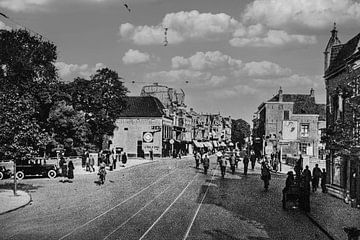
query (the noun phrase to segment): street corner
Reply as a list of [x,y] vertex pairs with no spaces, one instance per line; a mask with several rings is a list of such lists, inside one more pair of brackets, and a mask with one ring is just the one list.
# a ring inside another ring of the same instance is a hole
[[31,195],[27,192],[19,190],[17,190],[15,195],[13,190],[5,189],[1,189],[0,192],[0,202],[2,203],[0,206],[0,215],[8,213],[14,211],[27,205],[32,201]]

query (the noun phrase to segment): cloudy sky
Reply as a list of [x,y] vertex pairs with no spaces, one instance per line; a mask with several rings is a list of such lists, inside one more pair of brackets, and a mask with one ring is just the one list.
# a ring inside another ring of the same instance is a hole
[[[64,81],[71,81],[78,76],[87,78],[97,69],[105,66],[116,71],[123,77],[131,95],[139,95],[142,86],[156,82],[175,88],[182,88],[185,92],[187,106],[199,112],[217,113],[237,119],[242,118],[250,122],[258,105],[272,97],[281,86],[285,93],[310,93],[310,88],[314,88],[318,103],[325,103],[325,93],[323,76],[323,52],[329,38],[334,22],[336,22],[340,40],[344,43],[360,32],[360,2],[353,0],[186,0],[29,0],[0,0],[0,12],[5,14],[13,20],[43,35],[57,45],[59,77]],[[0,18],[0,28],[15,28],[19,26],[4,18]],[[168,44],[164,45],[166,31]],[[123,4],[128,4],[130,12]]]

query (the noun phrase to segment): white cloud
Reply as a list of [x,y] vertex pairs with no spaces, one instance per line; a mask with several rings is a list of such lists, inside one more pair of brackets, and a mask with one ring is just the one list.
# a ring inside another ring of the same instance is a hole
[[125,39],[130,39],[135,43],[141,45],[158,44],[162,44],[164,40],[164,27],[168,28],[167,36],[169,44],[175,44],[183,42],[186,40],[211,40],[223,38],[224,34],[228,34],[234,31],[238,27],[239,22],[230,16],[224,13],[215,14],[209,13],[200,13],[195,10],[188,12],[183,11],[179,12],[166,14],[161,23],[155,26],[149,26],[145,25],[136,27],[129,23],[127,23],[120,25],[120,36]]
[[242,66],[242,61],[238,59],[235,59],[228,55],[224,54],[219,51],[209,51],[207,52],[198,52],[188,58],[180,57],[182,56],[177,56],[172,58],[172,67],[176,69],[179,68],[185,68],[189,67],[191,69],[196,70],[215,69],[213,68],[221,69],[238,68]]
[[147,53],[143,53],[138,50],[129,49],[125,54],[122,59],[122,60],[124,63],[125,64],[135,64],[148,62],[150,59],[150,55]]
[[55,65],[58,70],[59,76],[62,77],[66,77],[73,76],[75,77],[80,75],[81,77],[88,78],[93,74],[99,69],[107,67],[102,63],[96,63],[94,67],[89,67],[89,65],[87,64],[77,65],[79,64],[68,64],[64,62],[56,62]]
[[246,63],[243,70],[247,75],[252,77],[265,76],[290,76],[292,71],[288,68],[283,68],[281,67],[277,64],[271,62],[265,61],[261,61],[263,62],[252,62]]
[[0,7],[4,8],[17,12],[30,10],[42,8],[45,5],[52,1],[53,0],[0,0]]
[[[129,23],[121,24],[119,28],[119,34],[122,39],[130,40],[139,45],[162,45],[165,39],[165,32],[164,27],[168,27],[167,36],[168,44],[176,44],[193,40],[212,41],[226,39],[232,36],[230,43],[232,46],[239,47],[249,46],[264,47],[279,46],[292,43],[299,44],[312,44],[316,42],[315,36],[310,36],[295,34],[290,34],[283,30],[273,29],[266,25],[266,23],[245,24],[245,22],[241,22],[224,13],[212,14],[214,13],[201,13],[194,10],[189,12],[182,11],[175,13],[169,13],[165,15],[161,23],[155,26],[141,25],[143,26],[135,26]],[[250,11],[250,7],[247,9]]]
[[297,27],[304,28],[302,27],[311,28],[329,28],[334,21],[341,24],[352,22],[360,23],[360,3],[353,0],[272,0],[256,0],[246,6],[247,7],[243,13],[243,19],[245,22],[256,23],[261,23],[265,24],[271,28],[290,30]]
[[260,35],[249,34],[249,36],[239,37],[235,37],[229,41],[232,46],[237,47],[253,46],[254,47],[263,47],[282,46],[288,44],[301,44],[299,45],[315,44],[317,41],[315,36],[310,36],[294,34],[288,34],[287,32],[280,30],[269,30],[269,31]]
[[4,22],[0,21],[0,29],[5,30],[6,30],[10,31],[12,28],[6,25]]

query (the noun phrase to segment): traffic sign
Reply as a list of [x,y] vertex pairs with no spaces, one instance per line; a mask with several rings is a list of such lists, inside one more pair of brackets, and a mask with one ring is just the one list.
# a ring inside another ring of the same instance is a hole
[[143,140],[148,143],[154,142],[153,141],[153,133],[149,132],[144,132],[143,135]]
[[168,142],[170,142],[170,144],[174,144],[174,140],[172,139]]

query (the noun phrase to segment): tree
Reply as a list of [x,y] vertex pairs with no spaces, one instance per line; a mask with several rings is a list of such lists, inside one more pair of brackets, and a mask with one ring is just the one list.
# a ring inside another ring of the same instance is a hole
[[85,114],[82,112],[74,110],[72,106],[67,104],[66,101],[62,100],[55,104],[51,110],[49,116],[48,121],[50,126],[52,130],[53,137],[57,146],[59,144],[65,146],[65,155],[73,155],[74,149],[75,148],[84,146],[88,141],[88,136],[90,135],[89,124],[85,120]]
[[103,68],[98,70],[89,80],[78,78],[63,87],[64,91],[70,95],[72,104],[75,110],[82,111],[85,115],[85,119],[89,125],[91,133],[89,136],[90,143],[94,144],[98,149],[102,149],[103,139],[105,135],[112,135],[115,128],[115,122],[119,117],[121,112],[126,106],[124,99],[128,91],[126,87],[123,86],[121,79],[116,72],[107,68]]
[[245,120],[241,119],[237,119],[237,120],[232,121],[232,125],[231,136],[232,142],[236,143],[237,141],[239,145],[239,148],[242,148],[245,144],[245,140],[248,136],[249,138],[251,133],[250,130],[250,124],[248,124]]
[[52,87],[57,81],[56,69],[54,65],[56,58],[56,47],[51,43],[43,40],[38,36],[34,36],[25,30],[12,30],[12,31],[0,30],[0,64],[1,68],[0,73],[0,127],[1,131],[0,136],[0,151],[4,154],[8,155],[13,158],[21,158],[28,154],[38,154],[47,144],[51,140],[46,128],[47,127],[46,120],[52,104],[51,97]]

